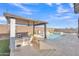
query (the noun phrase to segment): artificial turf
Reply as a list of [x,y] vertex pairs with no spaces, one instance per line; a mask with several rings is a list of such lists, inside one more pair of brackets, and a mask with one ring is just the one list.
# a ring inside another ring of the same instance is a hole
[[9,44],[9,40],[5,39],[7,40],[0,40],[0,56],[9,56],[10,54]]

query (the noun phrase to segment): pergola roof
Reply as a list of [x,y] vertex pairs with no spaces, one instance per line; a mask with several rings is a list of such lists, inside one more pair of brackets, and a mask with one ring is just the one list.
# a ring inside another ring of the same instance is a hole
[[4,13],[4,15],[7,19],[9,23],[10,19],[11,18],[16,19],[16,24],[23,24],[36,25],[47,24],[47,22],[43,21],[34,20],[26,18],[25,18],[15,15],[8,13]]

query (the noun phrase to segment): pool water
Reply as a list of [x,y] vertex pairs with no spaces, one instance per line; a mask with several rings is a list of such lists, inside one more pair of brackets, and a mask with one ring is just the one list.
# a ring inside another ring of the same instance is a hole
[[58,40],[59,37],[60,39],[61,35],[60,33],[49,33],[51,34],[47,35],[47,38],[50,40]]

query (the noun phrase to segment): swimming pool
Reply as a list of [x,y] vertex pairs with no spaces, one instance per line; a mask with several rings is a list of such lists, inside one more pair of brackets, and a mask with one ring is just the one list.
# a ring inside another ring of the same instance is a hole
[[51,40],[57,40],[59,39],[56,39],[61,37],[61,34],[59,33],[54,32],[56,33],[51,33],[48,35],[47,36],[48,39]]

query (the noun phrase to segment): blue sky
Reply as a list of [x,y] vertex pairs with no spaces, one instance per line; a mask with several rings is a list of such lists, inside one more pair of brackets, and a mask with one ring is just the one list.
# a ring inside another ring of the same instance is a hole
[[73,4],[65,3],[34,3],[36,4],[32,3],[22,4],[18,3],[20,4],[14,3],[4,3],[6,4],[0,3],[0,24],[6,24],[7,22],[4,16],[3,15],[4,12],[6,12],[18,15],[23,17],[30,18],[36,20],[40,20],[47,21],[48,22],[47,26],[49,27],[56,28],[72,28],[70,27],[75,28],[77,27],[77,20],[78,16],[74,13]]

